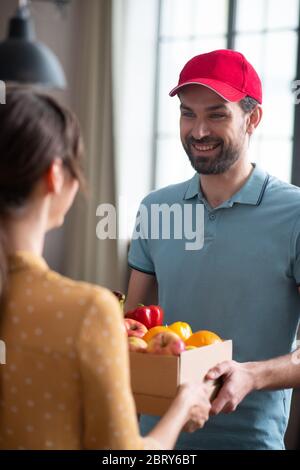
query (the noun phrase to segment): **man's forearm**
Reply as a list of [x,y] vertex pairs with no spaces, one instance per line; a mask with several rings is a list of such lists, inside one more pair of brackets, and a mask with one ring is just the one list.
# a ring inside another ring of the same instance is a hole
[[157,283],[155,275],[149,275],[145,273],[142,273],[133,269],[131,273],[127,296],[125,306],[125,311],[127,311],[136,308],[139,303],[142,303],[146,305],[157,302]]
[[300,388],[300,348],[294,352],[288,355],[265,361],[248,363],[248,367],[253,371],[254,384],[255,390],[267,390],[289,388]]

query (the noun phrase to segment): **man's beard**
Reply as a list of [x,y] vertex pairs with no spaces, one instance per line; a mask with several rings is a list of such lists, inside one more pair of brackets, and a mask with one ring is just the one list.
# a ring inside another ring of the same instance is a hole
[[[210,139],[202,139],[198,141],[190,137],[183,145],[185,151],[189,159],[192,166],[199,174],[210,175],[214,175],[221,174],[227,171],[239,158],[241,153],[241,149],[237,146],[229,145],[226,148],[223,141],[213,141]],[[205,145],[214,145],[218,143],[220,144],[219,153],[214,157],[194,157],[192,149],[192,144]]]

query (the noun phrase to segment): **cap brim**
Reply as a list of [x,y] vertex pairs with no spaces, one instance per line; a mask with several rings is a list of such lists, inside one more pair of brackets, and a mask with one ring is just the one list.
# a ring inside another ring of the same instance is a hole
[[169,95],[173,97],[182,89],[188,85],[201,85],[206,87],[210,89],[227,101],[233,102],[237,102],[241,100],[246,97],[246,93],[236,89],[229,85],[223,82],[216,80],[205,78],[198,78],[182,83],[174,88],[170,91]]

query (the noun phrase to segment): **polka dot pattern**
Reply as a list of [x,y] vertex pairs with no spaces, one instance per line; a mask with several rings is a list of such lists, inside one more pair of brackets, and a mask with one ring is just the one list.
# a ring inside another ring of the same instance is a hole
[[[0,400],[0,449],[76,449],[85,448],[98,449],[102,448],[137,449],[144,447],[146,441],[139,436],[134,404],[130,389],[127,346],[121,321],[119,305],[114,296],[105,289],[83,283],[72,281],[50,271],[44,260],[29,253],[21,252],[14,257],[10,270],[10,289],[3,314],[5,326],[4,336],[8,338],[7,345],[9,361],[5,367],[0,369],[0,377],[4,400]],[[17,298],[10,297],[14,291],[19,293]],[[82,413],[86,424],[82,430]],[[10,344],[10,337],[14,337],[14,345]]]

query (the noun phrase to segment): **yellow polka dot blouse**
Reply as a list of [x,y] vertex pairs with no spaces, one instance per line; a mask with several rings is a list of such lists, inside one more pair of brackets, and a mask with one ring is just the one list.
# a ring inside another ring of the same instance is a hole
[[6,365],[0,365],[0,449],[154,449],[160,447],[154,439],[140,437],[134,403],[131,393],[130,384],[127,344],[121,319],[121,311],[117,300],[108,290],[85,283],[72,281],[50,270],[43,259],[29,252],[18,252],[9,259],[8,289],[0,314],[0,339],[6,342]]

